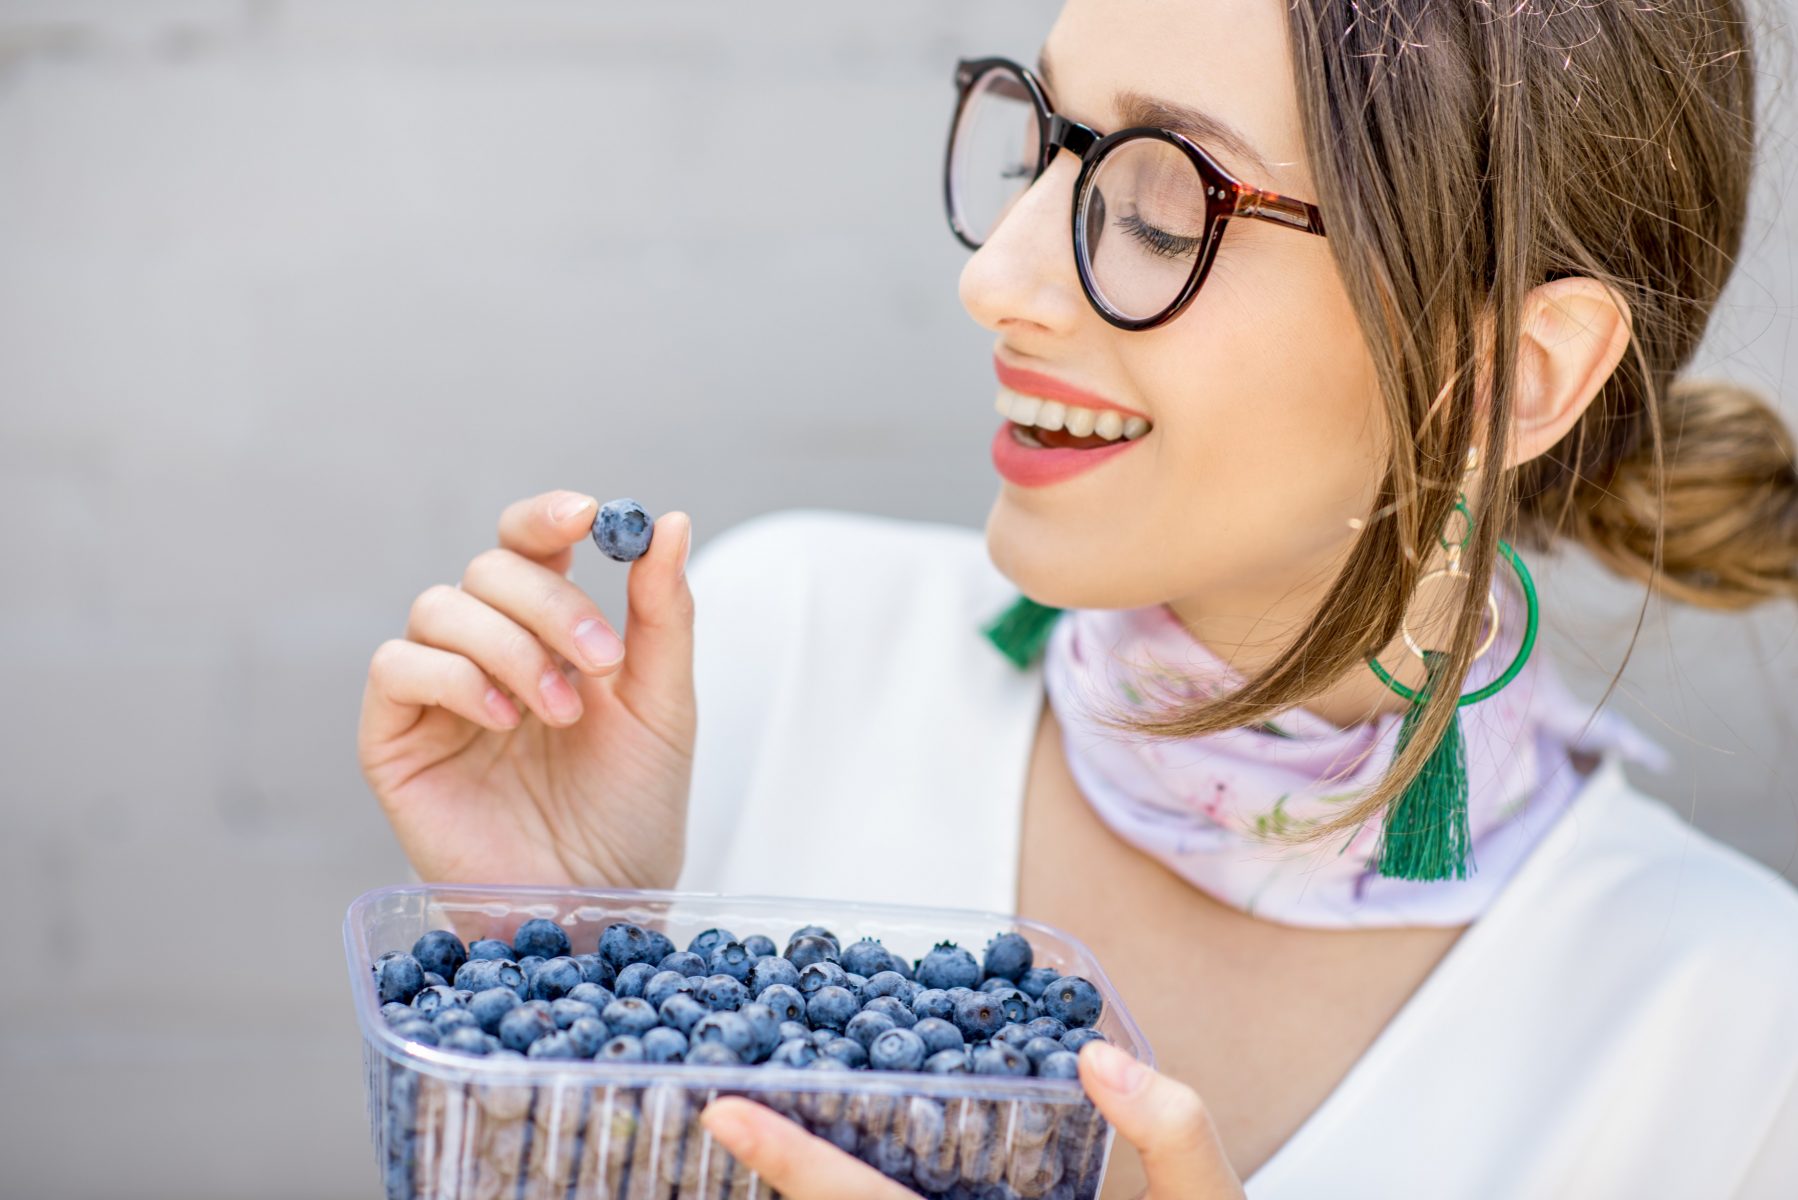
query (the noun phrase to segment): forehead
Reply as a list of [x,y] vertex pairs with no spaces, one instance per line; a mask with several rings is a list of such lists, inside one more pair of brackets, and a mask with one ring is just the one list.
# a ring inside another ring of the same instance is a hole
[[1109,132],[1121,126],[1115,95],[1126,90],[1200,110],[1239,130],[1271,172],[1214,142],[1207,145],[1229,169],[1242,172],[1248,184],[1306,195],[1309,190],[1287,44],[1283,0],[1067,0],[1042,45],[1054,73],[1050,97],[1067,116]]

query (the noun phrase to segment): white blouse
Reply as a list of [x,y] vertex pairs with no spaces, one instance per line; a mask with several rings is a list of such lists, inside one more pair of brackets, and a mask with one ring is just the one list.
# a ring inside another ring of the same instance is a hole
[[[1252,1200],[1364,1197],[1798,1198],[1798,891],[1765,866],[1688,826],[1663,803],[1635,790],[1611,755],[1486,911],[1458,940],[1324,1102],[1245,1185]],[[1041,665],[1020,672],[978,630],[1017,593],[989,561],[981,532],[961,527],[815,509],[789,509],[756,517],[710,540],[692,555],[699,723],[683,889],[941,905],[1009,912],[1015,908],[1023,790],[1044,694]]]

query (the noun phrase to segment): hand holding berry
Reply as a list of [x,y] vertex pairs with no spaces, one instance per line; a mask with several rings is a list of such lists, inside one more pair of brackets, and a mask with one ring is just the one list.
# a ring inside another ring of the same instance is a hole
[[629,653],[592,600],[566,577],[576,544],[589,536],[599,504],[589,496],[559,490],[511,504],[499,519],[499,545],[474,557],[457,586],[434,585],[414,600],[404,637],[381,644],[370,663],[359,732],[360,764],[413,865],[426,881],[672,887],[680,866],[696,724],[692,664],[693,604],[684,571],[692,529],[686,513],[663,514],[647,551],[629,565]]

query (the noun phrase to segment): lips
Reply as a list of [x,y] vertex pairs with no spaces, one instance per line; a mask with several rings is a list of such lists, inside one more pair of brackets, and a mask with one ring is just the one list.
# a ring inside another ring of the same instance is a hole
[[1014,391],[1102,411],[1111,410],[1129,416],[1138,416],[1148,420],[1148,415],[1130,407],[1119,404],[1048,375],[1007,365],[995,352],[993,362],[999,382]]
[[1060,482],[1090,470],[1126,452],[1146,439],[1125,440],[1093,449],[1039,449],[1026,446],[1018,438],[1019,427],[1009,421],[1002,421],[990,445],[990,454],[996,470],[1009,482],[1025,487],[1041,487]]

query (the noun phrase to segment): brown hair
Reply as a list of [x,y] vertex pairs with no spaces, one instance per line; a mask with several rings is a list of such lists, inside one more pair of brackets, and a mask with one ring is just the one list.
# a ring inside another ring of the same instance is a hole
[[1600,281],[1627,302],[1632,337],[1619,366],[1563,441],[1515,471],[1482,470],[1468,502],[1479,517],[1461,565],[1473,576],[1453,617],[1441,679],[1409,744],[1377,786],[1329,819],[1271,836],[1305,843],[1352,831],[1382,813],[1417,773],[1449,722],[1479,639],[1500,538],[1540,550],[1563,540],[1583,545],[1615,571],[1671,598],[1730,610],[1775,597],[1798,598],[1798,488],[1792,436],[1766,401],[1726,383],[1675,379],[1698,344],[1743,239],[1756,130],[1751,32],[1738,0],[1571,3],[1401,0],[1291,0],[1289,35],[1307,153],[1337,264],[1373,356],[1393,450],[1375,509],[1309,624],[1274,661],[1235,691],[1150,718],[1130,714],[1101,720],[1150,737],[1186,737],[1263,721],[1327,689],[1395,639],[1427,557],[1454,504],[1471,444],[1486,462],[1503,462],[1513,409],[1514,357],[1524,299],[1535,284],[1574,274]]

